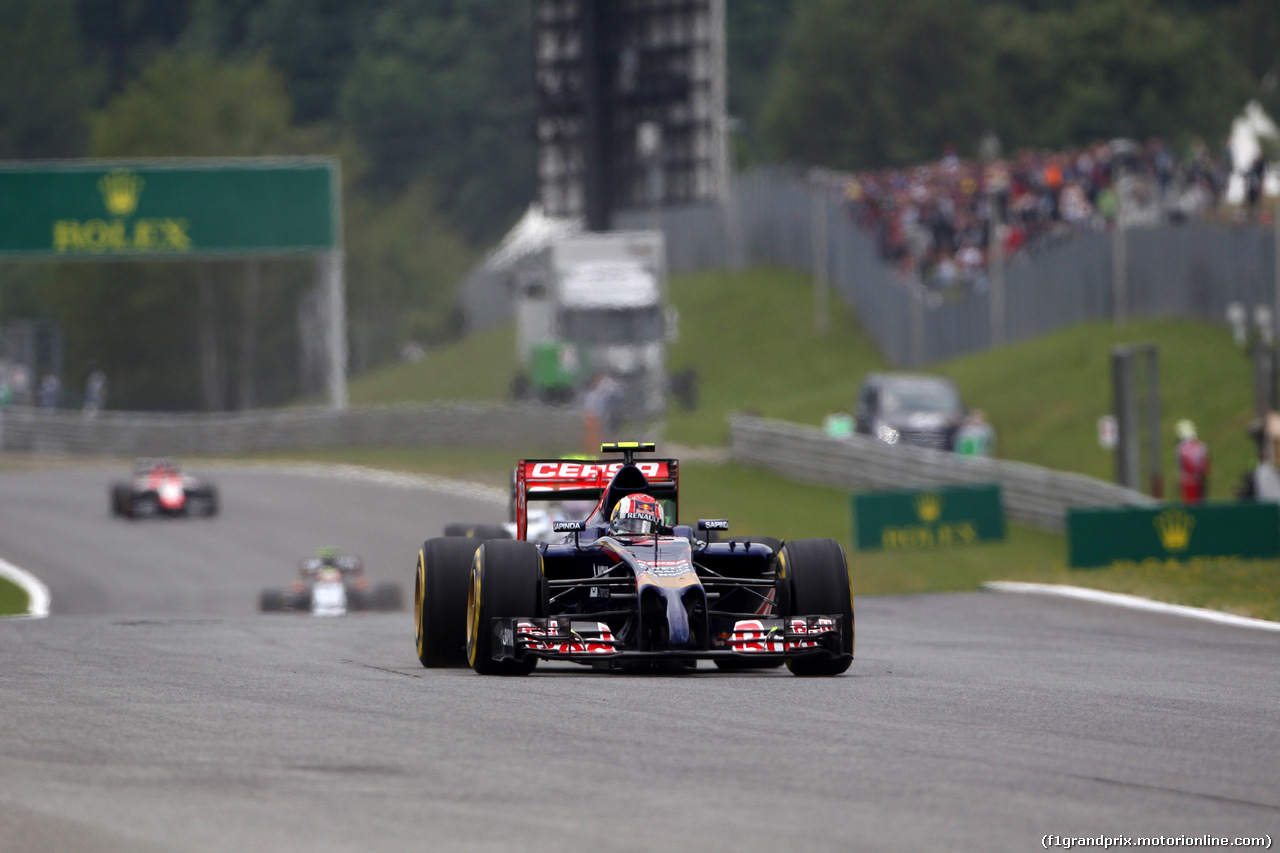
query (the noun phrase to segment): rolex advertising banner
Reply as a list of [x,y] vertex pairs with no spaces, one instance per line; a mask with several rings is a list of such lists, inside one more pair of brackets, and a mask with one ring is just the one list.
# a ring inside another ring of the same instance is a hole
[[1153,507],[1070,508],[1067,515],[1068,563],[1071,568],[1103,567],[1121,561],[1171,560],[1180,561],[1201,558],[1273,558],[1280,555],[1280,504],[1269,502],[1223,503],[1196,505],[1169,504]]
[[856,550],[923,549],[1005,539],[1005,521],[999,484],[970,485],[924,490],[901,490],[852,494],[853,538]]
[[336,162],[322,158],[190,159],[169,160],[0,162],[0,257],[80,258],[182,256],[226,256],[315,253],[339,248]]

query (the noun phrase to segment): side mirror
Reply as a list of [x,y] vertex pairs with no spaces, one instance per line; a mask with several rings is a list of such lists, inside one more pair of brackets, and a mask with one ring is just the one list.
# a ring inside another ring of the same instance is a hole
[[705,542],[710,543],[711,539],[710,531],[729,531],[729,522],[725,519],[700,519],[697,523],[697,529],[706,533]]
[[562,521],[552,521],[552,531],[558,533],[573,533],[575,547],[579,546],[578,536],[587,526],[585,521],[560,520]]

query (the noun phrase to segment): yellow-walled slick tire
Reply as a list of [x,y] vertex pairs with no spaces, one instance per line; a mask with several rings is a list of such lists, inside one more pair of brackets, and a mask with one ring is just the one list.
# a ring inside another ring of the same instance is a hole
[[854,620],[853,599],[846,555],[840,544],[828,538],[786,541],[779,556],[778,572],[780,585],[785,585],[783,616],[840,615],[843,626],[841,654],[831,657],[820,655],[789,659],[785,663],[792,673],[799,676],[829,676],[844,673],[852,663],[854,648]]
[[465,537],[427,539],[419,553],[416,572],[414,605],[416,652],[424,667],[466,666],[466,634],[467,600],[472,558],[481,540]]
[[532,543],[518,540],[489,540],[475,552],[470,574],[470,586],[467,598],[467,620],[466,641],[467,661],[477,673],[489,675],[528,675],[535,667],[538,659],[531,657],[520,660],[494,660],[493,618],[534,617],[543,615],[545,609],[542,590],[543,565],[541,552]]

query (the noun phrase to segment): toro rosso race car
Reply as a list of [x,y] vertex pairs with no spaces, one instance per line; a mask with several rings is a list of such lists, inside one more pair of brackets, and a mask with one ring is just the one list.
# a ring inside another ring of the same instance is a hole
[[262,591],[259,603],[262,612],[287,611],[307,613],[314,616],[332,616],[343,615],[349,611],[370,610],[400,610],[402,606],[400,587],[394,584],[380,584],[371,587],[364,575],[364,565],[359,557],[339,554],[335,548],[326,547],[319,550],[315,557],[302,559],[299,566],[300,579],[287,588],[270,588]]
[[[678,462],[674,459],[635,459],[636,454],[654,452],[653,443],[623,442],[602,445],[602,453],[621,452],[623,460],[522,459],[517,470],[516,539],[438,538],[427,540],[419,553],[415,589],[416,653],[425,667],[469,664],[479,674],[528,675],[540,660],[574,662],[600,669],[691,669],[706,659],[725,669],[784,664],[796,675],[837,675],[849,669],[854,651],[854,612],[846,556],[839,543],[825,538],[782,542],[763,538],[711,541],[712,533],[729,529],[725,519],[703,519],[694,527],[678,522]],[[560,539],[553,543],[527,541],[528,502],[577,500],[594,499],[593,509],[583,519],[555,522]]]
[[206,480],[182,473],[176,461],[168,458],[135,460],[131,481],[113,483],[110,494],[112,514],[131,518],[186,515],[212,516],[218,513],[218,496],[215,486]]

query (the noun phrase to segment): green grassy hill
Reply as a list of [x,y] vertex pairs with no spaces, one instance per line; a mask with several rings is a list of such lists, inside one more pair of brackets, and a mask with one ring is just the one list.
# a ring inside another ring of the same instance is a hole
[[371,372],[349,382],[349,400],[354,405],[364,405],[443,400],[487,401],[504,399],[512,380],[515,339],[513,325],[473,334],[454,344],[433,350],[420,362],[391,365]]
[[[1225,328],[1191,321],[1138,321],[1119,328],[1108,322],[1083,324],[1045,337],[925,368],[955,378],[968,404],[985,410],[998,432],[998,456],[1112,479],[1113,455],[1097,447],[1097,418],[1110,411],[1110,351],[1114,344],[1150,341],[1159,345],[1166,483],[1173,475],[1173,424],[1183,416],[1196,421],[1215,458],[1211,496],[1228,499],[1252,452],[1245,433],[1251,407],[1249,366]],[[849,410],[862,375],[888,366],[843,302],[831,300],[829,333],[823,338],[813,332],[812,281],[804,274],[773,268],[739,273],[712,272],[678,277],[671,283],[671,298],[680,313],[680,336],[668,355],[672,370],[693,367],[698,371],[701,401],[696,412],[672,411],[664,438],[688,446],[720,445],[727,439],[726,415],[735,410],[817,425],[827,413]],[[476,335],[432,352],[423,362],[391,366],[352,381],[351,398],[356,404],[424,400],[499,400],[506,395],[513,372],[514,333],[510,326]]]

